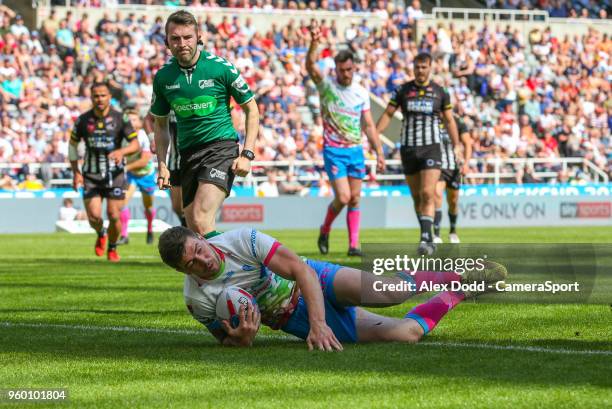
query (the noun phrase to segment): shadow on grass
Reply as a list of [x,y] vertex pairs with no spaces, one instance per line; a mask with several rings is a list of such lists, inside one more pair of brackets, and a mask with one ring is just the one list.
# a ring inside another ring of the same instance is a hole
[[[100,336],[102,331],[86,331],[68,328],[46,327],[0,327],[0,342],[4,353],[28,354],[34,359],[97,359],[140,360],[165,366],[170,363],[183,363],[187,366],[197,363],[225,367],[239,366],[243,370],[273,370],[285,374],[320,372],[346,375],[376,372],[398,375],[436,376],[458,380],[467,378],[489,382],[498,382],[511,384],[576,386],[583,385],[610,387],[609,369],[612,364],[612,356],[545,353],[520,350],[505,350],[455,346],[427,345],[427,340],[420,345],[394,344],[368,344],[346,345],[343,353],[309,353],[303,341],[284,337],[259,339],[251,349],[242,349],[221,347],[203,331],[201,338],[196,334],[109,331]],[[541,341],[542,346],[581,350],[593,350],[603,347],[604,342],[549,340]],[[481,344],[482,340],[461,338],[460,343]],[[541,344],[537,342],[514,345],[526,347]],[[157,378],[160,374],[143,374],[144,378]],[[191,371],[185,371],[184,378],[192,377]],[[433,336],[430,341],[437,341]]]

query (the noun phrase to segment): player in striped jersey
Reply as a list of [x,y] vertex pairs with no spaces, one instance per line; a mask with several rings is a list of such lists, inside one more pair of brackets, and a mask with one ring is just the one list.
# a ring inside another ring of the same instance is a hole
[[[121,228],[120,209],[125,199],[125,156],[137,152],[139,148],[137,135],[129,121],[122,113],[111,108],[110,102],[111,96],[107,83],[95,82],[90,87],[93,108],[78,117],[71,135],[69,147],[69,159],[73,174],[73,188],[76,190],[83,185],[83,198],[90,225],[98,234],[95,246],[95,254],[102,257],[107,241],[107,236],[102,217],[102,199],[107,198],[107,214],[109,221],[107,259],[115,263],[120,260],[116,247]],[[85,142],[85,155],[82,174],[78,164],[78,146],[81,141]],[[122,147],[122,141],[127,141],[129,145]]]
[[415,79],[404,84],[395,90],[383,114],[377,124],[377,132],[381,133],[386,129],[396,110],[401,107],[403,121],[400,152],[406,180],[409,185],[421,231],[418,252],[422,254],[432,254],[435,250],[432,228],[435,210],[435,187],[440,176],[441,158],[440,144],[442,123],[446,127],[454,147],[458,146],[457,128],[453,117],[450,96],[446,90],[430,80],[432,58],[429,54],[421,53],[414,60]]
[[446,188],[446,193],[450,223],[449,241],[452,243],[461,243],[456,231],[456,225],[458,214],[459,188],[460,188],[462,175],[465,175],[468,169],[468,161],[472,154],[472,147],[471,138],[467,127],[461,118],[455,117],[459,135],[464,151],[463,157],[467,159],[462,163],[458,163],[455,156],[454,148],[444,127],[440,145],[441,146],[442,162],[440,179],[437,184],[436,191],[435,206],[436,206],[433,229],[434,231],[434,243],[444,243],[440,236],[440,224],[442,217],[442,206],[444,191]]

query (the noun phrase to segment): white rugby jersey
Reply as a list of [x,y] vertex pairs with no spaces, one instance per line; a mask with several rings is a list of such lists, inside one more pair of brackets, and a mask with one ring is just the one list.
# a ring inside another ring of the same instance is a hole
[[[132,154],[126,156],[126,162],[129,164],[134,162],[140,159],[144,152],[151,153],[150,141],[146,132],[142,129],[140,129],[137,134],[137,138],[140,146],[140,150]],[[154,173],[155,167],[151,158],[146,165],[141,168],[132,170],[130,173],[136,176],[145,176]]]
[[363,87],[354,81],[350,86],[345,87],[341,85],[334,79],[328,78],[324,78],[317,87],[319,92],[321,111],[324,129],[324,141],[326,146],[335,147],[350,147],[360,145],[362,140],[361,119],[362,113],[366,112],[370,110],[370,101],[368,91]]
[[280,246],[279,242],[267,235],[251,228],[241,228],[220,234],[207,240],[211,244],[221,257],[222,261],[221,272],[217,277],[211,280],[196,279],[192,276],[186,276],[184,282],[184,296],[187,307],[194,318],[211,329],[220,327],[216,315],[216,300],[224,288],[230,286],[237,286],[247,291],[255,297],[260,310],[262,323],[275,329],[279,328],[294,309],[297,298],[293,296],[297,289],[296,282],[283,278],[269,270],[267,266],[272,257]]

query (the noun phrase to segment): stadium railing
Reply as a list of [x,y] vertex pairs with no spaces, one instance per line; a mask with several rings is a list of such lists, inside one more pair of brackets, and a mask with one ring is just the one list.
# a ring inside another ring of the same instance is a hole
[[431,14],[427,14],[417,22],[416,28],[417,38],[424,33],[431,27],[435,28],[439,23],[452,24],[457,31],[466,30],[471,26],[481,29],[485,24],[502,27],[508,25],[512,29],[518,29],[523,37],[524,42],[528,45],[529,33],[534,30],[542,30],[550,27],[551,34],[561,39],[565,36],[584,35],[588,33],[590,29],[595,29],[605,34],[612,35],[612,19],[559,18],[551,18],[546,10],[521,10],[487,9],[455,8],[434,7]]
[[530,21],[548,22],[549,18],[548,12],[544,10],[517,10],[495,9],[454,8],[438,7],[433,7],[431,15],[433,19],[451,19],[474,20],[496,22],[521,22]]
[[[483,159],[471,159],[470,164],[482,168],[494,168],[489,172],[470,173],[464,176],[465,179],[479,179],[495,185],[500,185],[516,177],[519,173],[519,169],[528,168],[533,169],[532,176],[542,180],[556,178],[559,171],[566,172],[577,166],[590,175],[590,182],[601,183],[609,183],[608,175],[589,160],[584,158],[513,158],[505,159],[499,158]],[[251,164],[254,170],[278,169],[285,170],[289,173],[296,175],[296,180],[305,183],[319,181],[323,163],[307,160],[255,161]],[[397,159],[390,159],[386,161],[389,170],[395,169],[398,173],[376,173],[376,160],[367,160],[366,165],[369,169],[369,173],[379,182],[404,182],[404,176],[401,172],[401,161]],[[269,179],[265,174],[257,175],[250,174],[244,178],[236,177],[236,182],[248,186],[255,186]],[[52,169],[69,170],[69,165],[65,163],[29,163],[29,172],[38,172],[42,166]],[[50,187],[68,186],[72,184],[72,179],[49,179]],[[0,163],[0,172],[9,169],[19,169],[24,165],[20,163]],[[316,168],[317,172],[299,172],[305,168]],[[546,165],[547,170],[538,170],[536,165]],[[285,175],[277,177],[279,181],[287,180]]]

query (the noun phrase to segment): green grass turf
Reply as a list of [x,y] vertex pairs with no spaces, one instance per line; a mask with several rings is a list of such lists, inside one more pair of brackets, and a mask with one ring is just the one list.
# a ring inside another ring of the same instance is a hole
[[[103,408],[167,408],[171,407],[250,408],[367,408],[508,407],[541,408],[612,407],[612,305],[552,305],[464,302],[451,312],[425,340],[419,345],[391,344],[346,345],[343,353],[307,352],[305,342],[265,329],[251,350],[219,347],[187,313],[182,300],[182,276],[161,266],[154,246],[145,246],[143,235],[133,235],[129,245],[120,249],[123,261],[115,266],[92,255],[93,237],[53,233],[49,235],[0,235],[0,388],[69,388],[69,402],[54,407]],[[553,242],[612,243],[612,228],[476,229],[461,229],[463,242],[500,243]],[[317,257],[314,231],[282,231],[270,233],[301,255]],[[414,243],[418,234],[413,230],[366,230],[361,242]],[[346,231],[332,234],[332,251],[325,259],[345,264]],[[413,306],[413,302],[377,311],[398,318]],[[43,407],[47,404],[4,404],[8,407]],[[481,348],[482,344],[512,346],[516,349]],[[571,351],[605,351],[601,354],[576,353]]]

